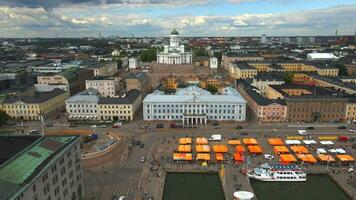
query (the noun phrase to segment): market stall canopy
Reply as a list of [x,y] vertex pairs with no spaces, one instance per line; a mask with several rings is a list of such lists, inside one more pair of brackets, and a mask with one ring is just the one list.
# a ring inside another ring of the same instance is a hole
[[180,161],[191,161],[192,159],[192,154],[190,153],[174,153],[173,156],[173,160]]
[[196,138],[196,143],[200,145],[200,144],[205,145],[203,144],[208,144],[208,139],[205,137],[200,137]]
[[324,162],[335,162],[335,160],[331,155],[325,154],[318,154],[319,159]]
[[291,154],[281,154],[280,156],[280,160],[282,163],[286,163],[295,162],[297,161],[295,157]]
[[200,153],[201,152],[210,152],[210,146],[208,145],[197,145],[196,147],[196,151]]
[[199,160],[210,161],[211,158],[209,153],[198,153],[196,156],[196,160]]
[[179,145],[178,148],[178,152],[191,152],[191,145]]
[[221,153],[216,153],[216,155],[215,156],[217,161],[221,161],[224,160],[224,155]]
[[288,145],[299,145],[302,143],[298,140],[287,140],[284,142]]
[[258,143],[256,139],[254,138],[243,138],[243,143],[246,145],[257,145]]
[[325,149],[323,148],[317,148],[317,153],[320,154],[326,154],[327,153]]
[[192,144],[192,138],[180,138],[179,140],[179,144],[183,145],[188,144]]
[[213,151],[219,153],[224,153],[228,152],[228,149],[226,145],[214,145],[213,147]]
[[274,146],[273,149],[274,153],[278,155],[284,153],[289,153],[289,151],[287,147],[285,146]]
[[307,145],[317,144],[318,143],[314,140],[303,140],[303,143]]
[[345,150],[341,148],[337,148],[336,151],[338,154],[344,154],[347,152]]
[[334,142],[330,141],[320,141],[320,144],[325,145],[334,145]]
[[268,141],[270,145],[275,146],[283,146],[284,144],[283,140],[280,138],[269,138]]
[[293,152],[298,153],[305,154],[309,153],[309,150],[304,146],[293,146],[289,147],[291,148]]
[[251,154],[261,154],[263,152],[261,147],[257,145],[251,145],[247,146],[248,149]]
[[241,141],[239,140],[228,140],[228,144],[231,145],[240,145],[241,143]]
[[354,162],[354,158],[350,155],[337,155],[337,158],[342,162]]
[[244,157],[240,154],[239,153],[235,153],[234,156],[234,160],[238,162],[243,162],[244,161]]
[[243,154],[245,152],[245,148],[241,145],[237,145],[235,149],[235,152],[241,154]]
[[312,154],[296,154],[299,159],[304,162],[312,163],[316,163],[317,161],[315,158]]

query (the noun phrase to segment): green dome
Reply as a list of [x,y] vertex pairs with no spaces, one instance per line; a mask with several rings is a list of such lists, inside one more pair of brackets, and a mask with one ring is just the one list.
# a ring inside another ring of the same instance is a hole
[[178,31],[174,28],[171,32],[170,34],[173,35],[179,35]]

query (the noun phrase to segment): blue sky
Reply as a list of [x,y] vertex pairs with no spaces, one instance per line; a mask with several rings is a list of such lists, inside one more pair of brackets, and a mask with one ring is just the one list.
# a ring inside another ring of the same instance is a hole
[[356,27],[356,0],[45,0],[0,0],[0,37],[52,37],[56,34],[63,37],[96,36],[100,33],[105,36],[114,35],[127,36],[132,34],[136,36],[166,36],[172,28],[176,27],[183,36],[257,36],[264,33],[268,35],[332,35],[337,28],[340,34],[354,34]]

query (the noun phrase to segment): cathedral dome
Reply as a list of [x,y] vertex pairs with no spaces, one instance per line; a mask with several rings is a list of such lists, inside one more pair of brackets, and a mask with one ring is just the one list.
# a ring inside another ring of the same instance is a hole
[[178,31],[174,28],[171,32],[170,34],[173,35],[179,35]]

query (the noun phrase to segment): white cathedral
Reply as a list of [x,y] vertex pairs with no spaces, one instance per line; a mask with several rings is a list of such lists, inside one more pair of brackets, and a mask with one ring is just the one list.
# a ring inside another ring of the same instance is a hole
[[164,51],[162,52],[157,53],[157,63],[160,64],[191,64],[192,62],[192,53],[190,52],[185,52],[185,46],[183,45],[179,45],[179,33],[178,33],[175,28],[170,34],[170,45],[164,45]]

